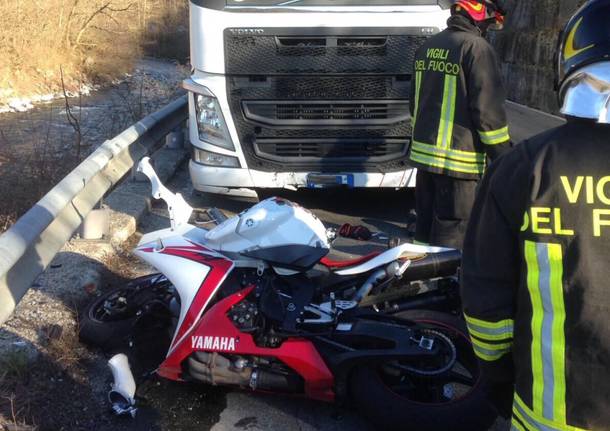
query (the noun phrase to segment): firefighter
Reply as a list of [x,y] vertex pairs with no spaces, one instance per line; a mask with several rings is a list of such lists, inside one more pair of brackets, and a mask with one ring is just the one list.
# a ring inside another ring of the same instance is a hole
[[502,28],[505,14],[501,0],[459,0],[454,3],[447,29],[427,40],[418,50],[415,56],[411,95],[411,113],[413,120],[413,138],[410,151],[410,160],[418,168],[416,192],[416,207],[417,217],[415,243],[461,248],[478,181],[484,172],[487,156],[492,160],[511,146],[505,109],[505,94],[495,53],[484,37],[489,28]]
[[502,400],[512,418],[512,430],[610,430],[610,166],[610,0],[590,0],[570,19],[561,36],[557,56],[557,86],[561,110],[567,119],[567,124],[530,139],[499,159],[485,175],[473,209],[472,219],[465,239],[462,290],[464,310],[474,348],[484,371],[496,388],[492,394],[502,411]]

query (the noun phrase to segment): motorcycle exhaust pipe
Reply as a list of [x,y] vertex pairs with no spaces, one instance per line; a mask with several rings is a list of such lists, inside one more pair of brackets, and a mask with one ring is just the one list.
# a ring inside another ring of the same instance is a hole
[[383,269],[380,269],[371,274],[364,284],[357,290],[352,299],[354,301],[360,303],[372,290],[376,285],[385,279],[397,276],[401,276],[411,265],[411,261],[401,266],[398,262],[392,262]]
[[299,376],[290,374],[283,374],[257,369],[253,369],[250,385],[251,389],[256,390],[271,392],[298,393],[304,393],[304,382]]
[[130,368],[127,356],[121,353],[114,356],[107,362],[112,372],[114,382],[111,390],[108,395],[109,402],[111,403],[113,412],[118,416],[129,415],[133,418],[135,418],[137,410],[135,406],[136,402],[135,400],[136,384]]
[[411,263],[408,269],[404,274],[402,280],[407,281],[425,280],[433,278],[441,278],[456,275],[457,271],[461,264],[461,252],[457,250],[444,251],[446,252],[430,254],[418,261],[416,260]]
[[376,284],[387,277],[388,275],[385,269],[379,269],[369,276],[369,277],[363,285],[356,292],[352,300],[358,302],[358,303],[369,294]]
[[304,393],[304,383],[302,378],[296,374],[284,373],[277,373],[270,370],[265,370],[249,365],[247,361],[242,358],[232,361],[218,353],[196,352],[187,360],[186,365],[189,377],[197,381],[214,385],[229,385],[256,390],[273,392]]
[[352,300],[359,302],[365,298],[377,284],[386,278],[394,276],[400,273],[401,280],[406,282],[436,278],[447,277],[455,275],[461,263],[461,252],[458,250],[451,250],[443,252],[431,254],[418,261],[411,261],[403,268],[396,262],[391,263],[384,269],[380,269],[374,272],[356,292]]

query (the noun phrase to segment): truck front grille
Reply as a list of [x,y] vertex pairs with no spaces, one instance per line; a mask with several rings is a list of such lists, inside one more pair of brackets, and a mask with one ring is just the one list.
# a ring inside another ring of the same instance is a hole
[[303,170],[327,172],[356,171],[393,172],[404,169],[408,164],[407,152],[412,132],[409,109],[414,54],[427,38],[419,28],[321,28],[267,28],[249,32],[227,29],[224,35],[228,101],[241,145],[249,167],[270,172],[292,170]]
[[257,75],[245,77],[228,77],[231,91],[239,94],[243,100],[285,100],[289,101],[314,100],[322,101],[343,100],[375,100],[386,99],[391,100],[408,99],[411,82],[411,77],[407,75],[383,76],[365,75],[367,76],[357,75],[347,77],[337,76],[263,76]]
[[[227,77],[227,93],[233,120],[249,167],[264,171],[280,171],[300,169],[330,172],[348,171],[348,159],[354,156],[354,146],[338,153],[337,147],[359,143],[408,142],[411,135],[411,123],[408,115],[410,80],[408,76],[275,76]],[[358,156],[359,162],[350,165],[352,170],[361,171],[389,172],[404,169],[408,159],[402,148],[388,147],[384,154],[361,151]],[[309,152],[311,142],[321,142],[320,146]],[[301,151],[299,157],[284,151]],[[375,107],[374,113],[362,109]],[[382,104],[389,109],[379,109]],[[332,161],[327,155],[333,153]]]
[[297,102],[289,101],[242,101],[245,118],[249,120],[273,126],[346,126],[369,125],[389,125],[410,119],[408,101],[301,101]]
[[359,161],[376,162],[381,162],[400,157],[405,155],[408,147],[406,140],[382,140],[378,141],[362,139],[343,140],[321,139],[291,139],[287,140],[267,139],[256,140],[254,147],[257,155],[264,158],[281,162],[295,162],[299,163],[317,161],[323,158],[327,162],[355,162]]
[[[381,28],[355,29],[331,28],[307,29],[292,28],[286,29],[258,29],[258,34],[244,34],[237,29],[226,29],[224,36],[227,74],[259,74],[263,75],[284,74],[326,74],[330,73],[343,74],[410,74],[416,50],[425,42],[426,38],[420,29]],[[294,33],[298,32],[318,33],[321,31],[325,33],[305,36]],[[358,30],[358,35],[349,33]]]

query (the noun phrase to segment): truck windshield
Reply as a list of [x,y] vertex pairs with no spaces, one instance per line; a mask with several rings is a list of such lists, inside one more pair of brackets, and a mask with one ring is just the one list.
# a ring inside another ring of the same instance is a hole
[[249,6],[247,7],[260,6],[266,7],[273,6],[358,6],[394,6],[398,5],[402,6],[407,5],[436,5],[438,0],[350,0],[260,0],[256,1],[238,0],[227,0],[227,6]]

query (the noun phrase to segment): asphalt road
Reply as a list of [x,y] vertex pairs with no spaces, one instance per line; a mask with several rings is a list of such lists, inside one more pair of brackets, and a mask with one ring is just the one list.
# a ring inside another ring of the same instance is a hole
[[[254,394],[237,391],[230,391],[219,393],[215,390],[215,397],[225,397],[224,402],[216,403],[222,405],[223,409],[215,409],[212,417],[192,429],[210,429],[214,431],[287,431],[296,430],[303,431],[374,430],[375,426],[366,422],[357,412],[336,410],[334,406],[296,398]],[[413,191],[344,190],[312,191],[305,190],[297,192],[275,191],[313,211],[329,227],[337,227],[344,223],[361,224],[379,234],[369,243],[340,239],[334,245],[334,254],[344,257],[350,255],[362,255],[376,248],[386,247],[387,239],[392,236],[407,237],[407,215],[414,205]],[[208,195],[198,195],[193,192],[186,170],[181,170],[169,185],[170,189],[181,192],[196,210],[204,210],[210,207],[217,207],[230,216],[252,206],[252,201]],[[508,108],[513,141],[517,142],[562,123],[555,117],[512,104]],[[141,230],[146,232],[169,226],[168,220],[158,215],[163,211],[150,214],[142,223]],[[509,426],[506,421],[498,421],[491,430],[498,431],[508,430]],[[159,403],[167,408],[171,400],[158,399]],[[182,420],[178,429],[191,429]],[[198,390],[206,392],[206,387]]]

